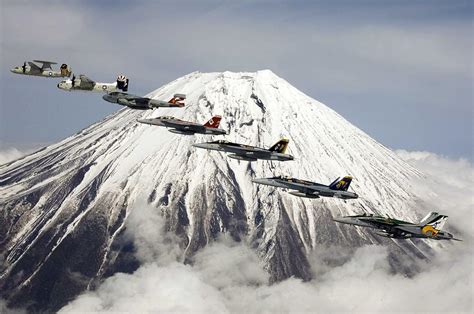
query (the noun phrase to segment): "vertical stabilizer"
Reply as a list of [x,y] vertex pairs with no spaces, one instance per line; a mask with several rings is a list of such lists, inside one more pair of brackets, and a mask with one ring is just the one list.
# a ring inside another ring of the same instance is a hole
[[438,212],[431,212],[425,216],[420,222],[421,227],[422,226],[430,226],[438,230],[441,230],[447,221],[448,216],[439,214]]
[[352,177],[350,176],[346,176],[342,178],[343,179],[338,178],[332,182],[329,186],[330,189],[334,190],[343,191],[347,191],[351,183],[352,179]]
[[273,145],[269,150],[272,151],[284,154],[286,151],[290,140],[283,138]]
[[214,116],[208,121],[204,124],[204,127],[213,128],[218,128],[220,124],[220,122],[222,118],[221,116]]

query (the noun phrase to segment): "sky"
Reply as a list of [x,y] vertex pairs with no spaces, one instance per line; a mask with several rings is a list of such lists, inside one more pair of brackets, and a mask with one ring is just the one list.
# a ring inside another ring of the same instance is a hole
[[101,99],[101,95],[82,92],[64,92],[55,87],[59,80],[15,75],[8,70],[30,59],[45,59],[69,64],[75,74],[84,74],[99,82],[113,82],[119,73],[130,77],[130,93],[143,95],[181,76],[194,71],[253,71],[269,69],[305,93],[329,106],[380,142],[390,148],[433,152],[444,156],[473,160],[473,20],[472,1],[216,1],[49,1],[1,0],[0,61],[0,150],[29,150],[58,141],[77,132],[120,108]]

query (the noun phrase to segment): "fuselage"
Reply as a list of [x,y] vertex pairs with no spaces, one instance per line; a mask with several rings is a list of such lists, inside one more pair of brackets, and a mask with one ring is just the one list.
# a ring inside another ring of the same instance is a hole
[[9,70],[13,73],[17,74],[33,76],[46,77],[64,77],[65,75],[59,71],[47,70],[32,70],[30,66],[26,66],[24,70],[22,66],[19,66]]
[[322,196],[325,197],[335,197],[343,199],[354,199],[359,198],[357,194],[352,192],[339,190],[335,190],[331,189],[326,185],[308,181],[291,178],[275,178],[264,178],[251,180],[254,182],[260,184],[295,190],[299,192],[289,192],[293,195],[302,197],[315,198]]
[[219,135],[223,135],[228,133],[223,129],[207,127],[203,125],[196,123],[185,121],[180,120],[172,118],[156,118],[154,119],[144,119],[138,120],[138,122],[146,124],[159,126],[163,127],[170,128],[170,132],[178,134],[189,135],[196,134]]
[[103,99],[107,101],[112,103],[116,103],[123,106],[126,106],[132,109],[145,110],[152,109],[149,99],[145,98],[141,98],[137,96],[132,95],[119,92],[114,92],[103,95]]
[[73,84],[72,80],[63,80],[56,86],[60,89],[67,91],[81,91],[104,92],[108,92],[106,93],[119,91],[121,90],[117,87],[117,82],[111,83],[107,83],[95,82],[92,84],[81,85],[80,81]]
[[175,103],[143,97],[138,96],[126,93],[119,91],[108,93],[103,96],[103,99],[109,102],[114,103],[134,109],[142,110],[146,110],[151,109],[162,107],[168,107],[179,108],[184,107],[184,103],[178,102]]
[[428,238],[438,240],[449,240],[453,239],[453,235],[445,231],[436,229],[430,225],[422,225],[390,218],[372,215],[357,215],[355,216],[347,216],[333,219],[334,221],[345,224],[371,228],[379,230],[375,233],[382,236],[393,238],[405,239],[410,238]]
[[231,153],[229,157],[242,160],[253,161],[260,159],[265,160],[271,160],[284,161],[293,160],[294,158],[292,155],[280,153],[257,147],[246,145],[234,143],[227,142],[223,143],[211,142],[213,143],[203,143],[193,144],[193,146],[209,150],[213,150]]

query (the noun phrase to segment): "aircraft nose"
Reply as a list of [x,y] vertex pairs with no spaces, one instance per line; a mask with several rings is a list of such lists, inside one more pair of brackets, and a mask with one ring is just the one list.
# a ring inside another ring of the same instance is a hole
[[210,146],[206,143],[195,143],[197,144],[192,144],[192,146],[199,148],[203,148],[205,149],[209,147]]
[[254,183],[261,184],[268,184],[269,180],[267,179],[262,178],[258,179],[252,179],[253,184]]
[[336,217],[338,218],[333,218],[333,221],[340,223],[346,224],[350,223],[350,218],[346,217]]
[[150,119],[137,119],[136,121],[143,124],[151,124],[149,120]]

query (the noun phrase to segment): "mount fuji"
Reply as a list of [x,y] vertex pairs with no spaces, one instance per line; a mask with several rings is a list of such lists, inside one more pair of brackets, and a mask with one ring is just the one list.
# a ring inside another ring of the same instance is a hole
[[[236,240],[250,242],[274,282],[293,276],[308,280],[312,277],[307,256],[322,247],[335,246],[350,250],[372,243],[387,246],[393,270],[410,274],[413,270],[407,261],[430,257],[435,247],[444,244],[414,240],[398,240],[382,238],[365,229],[338,225],[332,217],[367,212],[417,222],[428,210],[410,186],[412,179],[423,180],[423,174],[406,163],[393,152],[376,141],[328,107],[301,92],[268,70],[251,73],[190,73],[146,95],[155,99],[169,99],[175,93],[187,94],[185,108],[146,111],[122,110],[62,141],[15,161],[0,166],[0,253],[0,295],[13,306],[26,306],[33,310],[56,310],[86,289],[91,289],[102,279],[118,271],[131,272],[137,268],[137,261],[133,259],[133,245],[123,239],[127,218],[138,201],[151,206],[165,218],[167,230],[179,236],[181,248],[187,258],[224,233]],[[338,176],[351,175],[354,179],[350,189],[361,195],[358,200],[322,199],[308,199],[296,197],[281,189],[252,184],[252,178],[285,175],[328,184]],[[251,162],[234,160],[222,153],[196,149],[190,144],[221,139],[268,148],[282,137],[290,139],[288,151],[296,160],[286,162],[264,161]],[[140,124],[135,120],[166,115],[190,121],[204,122],[214,115],[222,115],[221,127],[229,131],[227,136],[184,136],[171,133],[164,128]],[[108,105],[99,100],[97,105]]]

